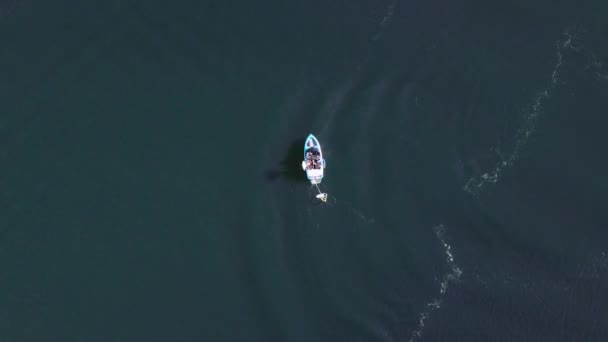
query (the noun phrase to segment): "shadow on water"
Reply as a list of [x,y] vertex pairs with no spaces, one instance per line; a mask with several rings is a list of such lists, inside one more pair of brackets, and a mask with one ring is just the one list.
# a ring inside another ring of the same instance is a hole
[[290,144],[286,152],[277,169],[270,169],[265,171],[264,174],[265,179],[269,181],[275,181],[282,179],[293,182],[300,182],[304,183],[308,182],[306,176],[301,167],[301,165],[303,158],[303,148],[305,140],[306,139],[302,138],[294,141]]

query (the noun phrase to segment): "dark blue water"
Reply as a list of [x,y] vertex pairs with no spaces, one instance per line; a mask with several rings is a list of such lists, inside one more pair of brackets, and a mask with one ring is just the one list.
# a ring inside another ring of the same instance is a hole
[[[608,6],[601,1],[432,2],[379,1],[367,2],[287,2],[182,1],[172,4],[156,1],[55,2],[9,0],[0,2],[0,341],[605,341],[608,335],[608,256],[605,112],[608,87]],[[327,166],[321,189],[329,194],[328,204],[320,203],[300,168],[304,137],[313,132],[323,145]]]

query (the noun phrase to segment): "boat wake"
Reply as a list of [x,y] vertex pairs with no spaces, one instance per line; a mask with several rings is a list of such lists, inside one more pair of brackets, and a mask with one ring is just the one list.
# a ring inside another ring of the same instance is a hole
[[329,95],[328,99],[321,110],[319,116],[323,118],[324,124],[319,131],[319,137],[325,137],[340,110],[349,99],[349,97],[356,85],[356,80],[352,78],[347,80],[344,84],[339,87]]
[[397,2],[397,0],[392,0],[390,4],[389,4],[385,13],[385,14],[380,22],[378,30],[374,36],[372,37],[372,41],[376,41],[382,38],[382,36],[386,28],[390,23],[395,11],[395,7]]
[[[372,225],[376,223],[376,219],[365,214],[360,210],[355,207],[353,203],[349,202],[350,201],[338,200],[336,197],[329,194],[326,202],[321,205],[326,205],[332,207],[340,207],[344,208],[351,214],[357,217],[359,220],[368,225]],[[320,205],[320,202],[314,202]],[[326,191],[325,189],[321,191]]]
[[382,40],[387,28],[391,22],[394,15],[397,2],[397,0],[391,0],[386,9],[382,18],[379,22],[378,27],[376,31],[371,37],[370,42],[367,47],[367,51],[362,60],[356,68],[357,71],[361,71],[363,66],[367,64],[371,58],[373,54],[376,49],[376,43]]
[[374,224],[377,222],[376,221],[373,217],[369,217],[364,214],[359,210],[356,209],[350,202],[342,201],[339,202],[335,201],[338,203],[348,209],[352,214],[356,216],[362,221],[367,224]]
[[455,263],[453,255],[451,251],[451,246],[446,242],[445,235],[445,226],[442,224],[435,227],[434,230],[437,237],[443,246],[445,251],[446,258],[446,262],[448,266],[448,271],[444,276],[440,284],[439,294],[428,303],[426,305],[425,310],[422,311],[419,316],[417,328],[413,331],[409,340],[411,342],[415,341],[421,337],[425,326],[425,323],[433,311],[439,309],[447,292],[448,286],[452,283],[458,281],[462,274],[461,268]]
[[527,114],[521,127],[516,131],[515,138],[515,144],[511,151],[507,155],[497,153],[500,159],[491,170],[479,175],[474,176],[467,181],[463,189],[472,194],[477,195],[482,192],[486,185],[496,183],[505,169],[513,165],[518,158],[522,150],[535,130],[536,124],[543,110],[545,102],[550,99],[552,95],[558,87],[565,84],[565,81],[561,81],[560,76],[567,59],[567,53],[571,52],[583,54],[587,60],[588,64],[586,68],[590,70],[594,73],[594,77],[599,80],[608,80],[608,74],[602,71],[602,65],[597,56],[583,46],[580,42],[579,37],[581,30],[574,28],[565,29],[564,37],[556,42],[556,61],[551,73],[550,81],[548,85],[537,93]]
[[330,101],[326,104],[321,112],[321,115],[324,119],[324,124],[321,129],[319,135],[320,137],[324,137],[344,103],[352,92],[360,80],[360,76],[359,74],[365,65],[367,65],[375,49],[375,43],[381,39],[386,29],[390,23],[395,11],[397,0],[392,0],[389,4],[382,19],[380,20],[377,31],[372,36],[371,41],[367,47],[367,51],[355,68],[356,72],[352,78],[348,79],[342,87],[338,88],[336,92],[330,96]]
[[579,277],[587,276],[593,279],[600,279],[604,277],[608,276],[608,252],[602,252],[599,254],[593,255],[589,263],[579,266]]

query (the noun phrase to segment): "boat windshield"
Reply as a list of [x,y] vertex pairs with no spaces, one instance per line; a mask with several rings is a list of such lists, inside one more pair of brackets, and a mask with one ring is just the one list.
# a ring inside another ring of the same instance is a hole
[[314,149],[309,149],[306,153],[306,159],[320,160],[320,153],[318,150]]

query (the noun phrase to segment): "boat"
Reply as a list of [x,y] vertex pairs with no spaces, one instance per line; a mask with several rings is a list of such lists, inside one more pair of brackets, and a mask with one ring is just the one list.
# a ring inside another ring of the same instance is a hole
[[320,184],[323,178],[326,165],[325,159],[323,157],[321,146],[318,140],[313,134],[309,134],[305,141],[304,146],[304,159],[302,162],[302,168],[306,173],[307,179],[314,185]]

